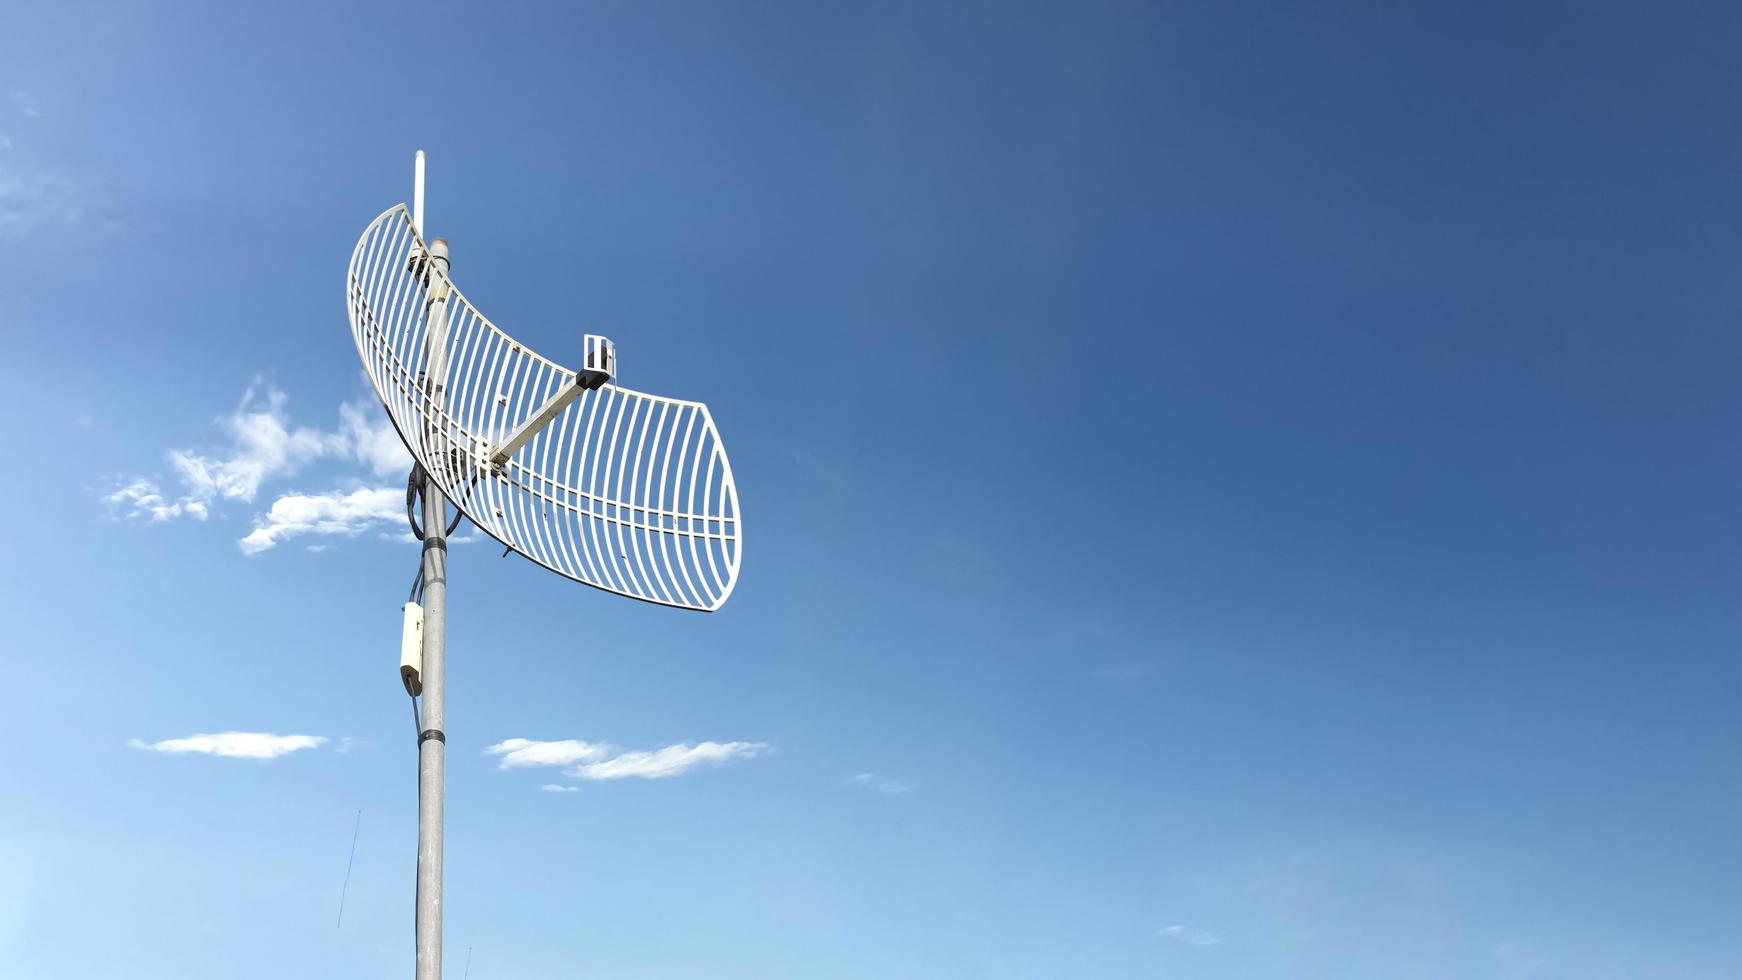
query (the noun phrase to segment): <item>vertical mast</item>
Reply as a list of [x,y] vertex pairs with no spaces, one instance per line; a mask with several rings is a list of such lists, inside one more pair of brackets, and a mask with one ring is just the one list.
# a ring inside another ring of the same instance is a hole
[[[416,980],[441,980],[442,933],[442,884],[445,736],[445,677],[446,501],[436,480],[426,471],[422,486],[424,535],[422,558],[423,603],[424,609],[421,730],[418,737],[419,776],[417,892],[416,897]],[[432,465],[448,465],[446,424],[443,420],[449,264],[446,241],[426,239],[427,343],[424,360],[429,405],[427,438],[435,454]],[[415,170],[414,220],[419,236],[424,238],[424,154],[418,151]]]

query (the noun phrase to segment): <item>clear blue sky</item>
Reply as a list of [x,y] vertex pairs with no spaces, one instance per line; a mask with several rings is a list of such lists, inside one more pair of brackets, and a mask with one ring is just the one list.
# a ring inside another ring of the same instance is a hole
[[[1742,285],[1742,13],[1723,5],[637,5],[7,4],[0,15],[0,400],[10,431],[0,587],[0,974],[25,980],[383,977],[410,972],[415,744],[395,671],[399,613],[417,552],[358,491],[403,485],[348,339],[340,279],[363,224],[409,194],[412,151],[430,152],[430,230],[453,241],[456,281],[509,332],[560,359],[589,330],[613,336],[631,386],[708,401],[730,448],[748,525],[743,577],[716,616],[652,608],[579,587],[483,544],[455,545],[450,588],[448,975],[490,978],[1190,978],[1727,978],[1742,975],[1739,453]],[[502,767],[503,740],[580,741],[696,762],[668,778],[599,779],[571,766]],[[268,733],[276,759],[225,757],[176,740],[233,732]],[[692,754],[704,743],[748,743],[711,764]],[[267,526],[275,546],[247,555],[239,541]],[[342,924],[338,900],[361,811]]]

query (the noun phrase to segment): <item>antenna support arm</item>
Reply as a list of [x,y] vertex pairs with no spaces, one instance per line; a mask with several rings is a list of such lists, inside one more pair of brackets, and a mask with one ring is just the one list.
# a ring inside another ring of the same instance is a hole
[[587,389],[581,382],[581,376],[577,375],[571,383],[565,386],[530,417],[524,421],[498,446],[492,450],[488,462],[491,470],[500,470],[512,456],[534,436],[554,419]]
[[614,377],[616,367],[614,346],[608,339],[594,335],[586,335],[584,367],[570,381],[541,407],[512,431],[489,455],[488,464],[491,470],[500,470],[514,454],[586,391],[596,390]]

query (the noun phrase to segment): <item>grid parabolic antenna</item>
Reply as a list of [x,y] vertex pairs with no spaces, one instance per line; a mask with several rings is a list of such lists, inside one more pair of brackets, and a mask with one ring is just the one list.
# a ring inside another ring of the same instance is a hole
[[[732,592],[739,571],[742,528],[731,468],[715,425],[705,404],[646,394],[588,378],[537,354],[496,327],[454,288],[442,265],[432,261],[403,203],[376,217],[359,238],[347,274],[347,301],[353,337],[370,382],[416,462],[471,522],[507,547],[552,571],[599,589],[671,607],[707,611],[718,609]],[[602,338],[587,338],[584,368],[614,366],[614,352]],[[446,317],[430,318],[431,300],[446,299]]]

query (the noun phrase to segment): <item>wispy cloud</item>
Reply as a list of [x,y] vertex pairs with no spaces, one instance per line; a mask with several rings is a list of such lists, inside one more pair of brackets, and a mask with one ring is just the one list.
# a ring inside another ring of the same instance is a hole
[[359,403],[340,404],[336,428],[325,429],[296,423],[290,418],[287,395],[258,377],[246,390],[235,409],[215,421],[223,439],[217,447],[177,448],[165,454],[182,487],[180,494],[171,495],[155,480],[141,475],[124,482],[102,499],[115,515],[153,524],[184,516],[205,519],[212,508],[224,502],[252,503],[269,481],[292,477],[318,461],[337,462],[359,468],[340,488],[324,492],[292,492],[279,495],[265,513],[257,515],[252,531],[238,542],[244,554],[255,555],[300,535],[355,535],[377,524],[402,519],[403,497],[397,486],[361,486],[363,480],[403,474],[411,460],[387,418]]
[[64,175],[48,173],[21,174],[13,172],[0,172],[0,238],[23,238],[46,230],[74,228],[84,226],[113,227],[113,219],[98,197],[84,185]]
[[15,90],[12,98],[19,108],[27,117],[40,118],[42,114],[38,104],[31,94],[22,90]]
[[1180,943],[1193,946],[1204,947],[1220,945],[1225,941],[1225,937],[1219,934],[1175,923],[1160,930],[1161,935]]
[[114,513],[123,517],[155,523],[187,514],[203,521],[207,515],[207,507],[203,502],[186,499],[171,501],[164,496],[160,488],[152,481],[142,478],[138,478],[102,498]]
[[375,524],[404,520],[404,492],[391,488],[365,488],[346,493],[338,492],[322,494],[289,494],[279,497],[258,521],[255,529],[238,542],[243,554],[254,555],[269,549],[285,539],[305,534],[354,536]]
[[786,451],[795,468],[810,477],[836,490],[845,490],[850,483],[842,471],[816,455],[805,450],[789,447]]
[[701,766],[722,764],[733,760],[754,758],[768,748],[767,743],[737,741],[723,743],[708,741],[695,744],[681,743],[646,751],[624,751],[605,743],[592,743],[579,740],[543,741],[515,738],[487,747],[486,754],[503,756],[498,767],[505,769],[538,766],[567,766],[563,773],[573,778],[596,781],[632,778],[657,779],[675,776]]
[[396,430],[379,406],[347,401],[339,406],[340,422],[337,434],[341,437],[340,449],[365,466],[374,476],[381,477],[402,474],[409,469],[411,458]]
[[607,745],[576,740],[542,741],[514,738],[492,745],[485,750],[487,754],[503,756],[498,768],[506,769],[536,766],[568,765],[601,759],[610,754],[611,750]]
[[293,424],[288,415],[288,395],[258,378],[246,391],[236,410],[218,420],[219,427],[229,436],[229,446],[216,450],[176,449],[169,452],[169,460],[194,499],[209,501],[220,498],[252,502],[265,480],[293,475],[316,459],[337,459],[363,463],[374,476],[385,476],[408,469],[410,459],[384,416],[375,426],[356,404],[340,405],[340,426],[334,431]]
[[577,786],[554,784],[543,784],[538,788],[542,791],[556,793],[570,793],[579,792],[581,788]]
[[721,743],[706,741],[695,745],[677,744],[656,750],[627,752],[598,762],[588,763],[568,771],[568,775],[591,780],[605,780],[627,778],[657,779],[677,775],[704,764],[715,765],[734,760],[754,758],[767,748],[766,743],[740,742]]
[[154,752],[177,754],[205,754],[232,758],[271,759],[299,750],[316,748],[328,741],[325,737],[305,735],[283,735],[253,732],[225,732],[214,734],[200,734],[148,743],[138,739],[130,739],[127,744],[131,747]]
[[863,772],[848,777],[845,781],[846,785],[862,787],[871,791],[888,795],[905,794],[914,788],[911,783],[867,772]]
[[1004,572],[996,556],[982,545],[949,532],[934,536],[930,544],[928,554],[922,559],[926,570],[942,584],[955,588],[974,588],[991,587],[1000,580]]

